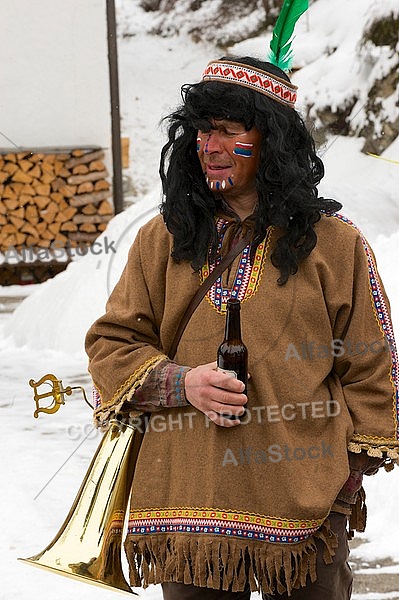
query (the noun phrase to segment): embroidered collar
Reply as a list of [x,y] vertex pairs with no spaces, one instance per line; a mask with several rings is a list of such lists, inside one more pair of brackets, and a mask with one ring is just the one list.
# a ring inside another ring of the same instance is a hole
[[[217,279],[207,294],[206,298],[218,313],[222,314],[226,313],[227,301],[230,298],[237,298],[242,302],[247,300],[257,291],[263,270],[265,255],[266,257],[272,227],[269,226],[265,240],[259,244],[252,265],[250,259],[250,243],[242,251],[237,269],[231,287],[223,288],[222,275]],[[228,220],[223,217],[219,217],[216,224],[219,237],[218,250],[218,254],[216,260],[213,264],[208,260],[202,268],[200,274],[201,284],[214,269],[216,265],[220,263],[226,235],[231,228],[246,222]]]

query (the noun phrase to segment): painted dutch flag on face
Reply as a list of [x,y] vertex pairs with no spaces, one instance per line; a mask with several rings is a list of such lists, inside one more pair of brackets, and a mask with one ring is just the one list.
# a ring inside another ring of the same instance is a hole
[[233,151],[233,154],[244,157],[252,157],[252,152],[253,144],[249,143],[247,143],[237,142],[239,141],[235,142],[235,147]]

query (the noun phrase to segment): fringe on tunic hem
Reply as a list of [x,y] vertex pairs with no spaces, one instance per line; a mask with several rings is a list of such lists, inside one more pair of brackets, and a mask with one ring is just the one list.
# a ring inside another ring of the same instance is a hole
[[236,592],[243,591],[248,582],[252,592],[279,593],[287,591],[290,596],[292,590],[306,585],[308,575],[313,583],[316,579],[316,538],[324,543],[323,558],[326,564],[331,563],[338,544],[336,534],[331,530],[328,518],[316,532],[306,540],[295,544],[274,544],[260,541],[231,539],[179,534],[168,536],[163,534],[151,536],[128,535],[124,544],[129,566],[130,584],[135,587],[148,587],[148,585],[166,582],[177,582],[215,589]]

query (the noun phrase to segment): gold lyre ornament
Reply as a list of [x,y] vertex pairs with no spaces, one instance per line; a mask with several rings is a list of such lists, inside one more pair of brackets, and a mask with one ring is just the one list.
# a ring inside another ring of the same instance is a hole
[[[144,430],[137,425],[133,426],[113,420],[98,447],[71,508],[61,528],[50,544],[41,552],[32,557],[19,560],[31,565],[49,570],[55,573],[123,593],[135,594],[127,582],[123,573],[121,562],[122,536],[125,518],[136,460],[140,447]],[[41,412],[54,413],[65,403],[64,394],[70,395],[75,388],[63,388],[62,381],[49,373],[36,382],[30,380],[30,384],[35,390],[34,396],[36,404],[35,417]],[[44,383],[49,383],[52,387],[50,392],[38,395],[37,388]],[[45,408],[39,406],[40,399],[53,396],[53,404]]]
[[[40,412],[51,414],[57,412],[62,404],[65,404],[65,400],[64,395],[71,395],[74,389],[78,389],[82,391],[86,403],[92,408],[91,404],[88,402],[84,388],[80,386],[73,387],[68,386],[64,389],[62,386],[62,381],[52,374],[47,374],[36,382],[30,378],[29,385],[34,388],[34,398],[36,405],[36,409],[34,412],[34,417],[37,418]],[[49,397],[53,397],[53,403],[47,407],[40,407],[40,400]],[[46,384],[51,385],[51,390],[40,394],[38,392],[38,387]]]

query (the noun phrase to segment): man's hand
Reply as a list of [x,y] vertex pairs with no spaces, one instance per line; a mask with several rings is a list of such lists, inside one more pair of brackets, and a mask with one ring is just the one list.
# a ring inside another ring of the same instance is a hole
[[367,475],[372,475],[378,472],[379,468],[382,467],[386,459],[382,458],[368,456],[366,451],[364,449],[359,453],[348,452],[349,462],[351,472],[355,471]]
[[[244,383],[228,374],[216,370],[217,364],[214,362],[199,366],[188,371],[185,377],[185,394],[189,403],[202,412],[211,420],[218,425],[226,427],[233,427],[240,424],[238,417],[242,416],[245,411],[244,406],[247,401],[247,397],[243,392],[245,388]],[[238,418],[235,419],[223,418],[222,414],[230,415]]]
[[385,458],[370,457],[364,449],[360,453],[348,452],[348,456],[350,471],[350,475],[338,494],[337,499],[348,504],[355,504],[356,502],[358,492],[362,485],[363,479],[363,475],[374,475],[385,462]]

